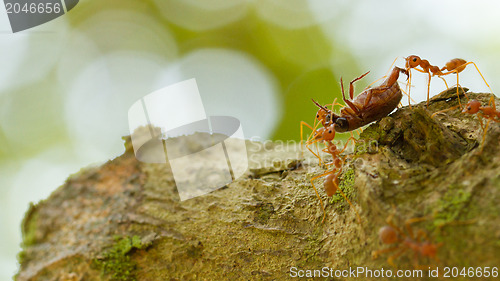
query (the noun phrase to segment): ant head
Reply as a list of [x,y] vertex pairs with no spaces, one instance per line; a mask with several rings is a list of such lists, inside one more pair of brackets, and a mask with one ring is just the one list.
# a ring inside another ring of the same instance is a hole
[[322,121],[326,118],[324,117],[329,113],[322,108],[319,108],[318,112],[317,110],[316,118],[318,121]]
[[418,66],[419,65],[421,61],[420,57],[419,57],[415,55],[408,56],[410,57],[405,58],[406,62],[406,69],[414,68]]
[[349,130],[349,124],[348,120],[344,117],[340,117],[335,120],[335,127],[338,132],[345,132]]
[[398,240],[398,236],[397,232],[393,227],[389,226],[385,226],[379,229],[379,237],[383,244],[392,244],[397,242]]
[[479,101],[475,100],[470,100],[465,107],[462,112],[463,113],[465,113],[474,114],[478,112],[481,105],[481,104]]
[[336,131],[335,130],[335,125],[332,124],[324,129],[323,134],[323,140],[328,141],[330,141],[334,139]]
[[438,248],[443,244],[441,243],[437,244],[433,244],[429,242],[423,242],[420,246],[420,252],[423,256],[434,257],[436,256]]
[[313,103],[320,108],[319,109],[317,112],[316,116],[317,120],[321,122],[324,127],[328,127],[332,122],[333,121],[335,121],[338,116],[330,110],[324,106],[323,106],[318,103],[313,99],[312,98]]

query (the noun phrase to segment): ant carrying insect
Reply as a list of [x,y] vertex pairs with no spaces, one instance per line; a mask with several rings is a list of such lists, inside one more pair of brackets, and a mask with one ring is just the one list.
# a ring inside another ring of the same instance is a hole
[[[459,73],[463,71],[468,64],[473,64],[487,86],[492,91],[489,85],[486,81],[484,77],[475,63],[471,61],[469,62],[463,59],[457,58],[453,59],[446,63],[444,67],[440,68],[437,66],[431,65],[428,60],[422,59],[418,56],[412,55],[405,58],[405,68],[410,75],[409,80],[409,85],[411,85],[411,74],[410,70],[414,69],[420,72],[428,74],[427,97],[427,106],[429,105],[430,89],[430,85],[431,77],[437,76],[443,80],[448,89],[448,85],[446,81],[442,76],[445,76],[453,73],[457,75],[457,95],[459,98],[459,102],[460,108],[462,108],[458,88],[460,86],[459,81]],[[468,101],[468,96],[464,93]]]
[[[482,152],[486,135],[489,125],[491,121],[500,122],[500,111],[496,110],[495,101],[493,96],[489,100],[488,106],[483,107],[479,101],[475,100],[469,100],[469,101],[461,113],[477,114],[478,118],[480,122],[483,133],[480,152]],[[482,121],[483,117],[488,120],[485,127]]]
[[[342,195],[352,207],[352,204],[345,195],[342,190],[338,188],[338,177],[342,171],[344,160],[340,155],[346,148],[350,140],[355,138],[352,135],[342,150],[338,150],[336,146],[332,142],[335,136],[335,132],[343,132],[352,131],[386,116],[395,109],[400,102],[402,97],[401,90],[397,82],[400,71],[408,76],[407,70],[395,66],[388,78],[379,86],[366,89],[362,92],[354,99],[354,83],[366,76],[370,72],[367,72],[351,81],[349,89],[350,101],[346,97],[342,77],[341,84],[343,99],[347,105],[341,109],[340,115],[335,114],[333,111],[313,100],[313,101],[319,108],[316,117],[317,124],[313,127],[303,122],[301,124],[301,140],[302,138],[302,125],[308,125],[313,131],[306,143],[306,147],[317,157],[322,161],[319,155],[313,152],[308,146],[314,143],[323,142],[327,148],[323,151],[331,154],[333,158],[333,170],[314,177],[310,180],[319,199],[324,214],[323,222],[326,216],[323,203],[314,185],[313,180],[326,176],[324,186],[328,196],[332,196],[338,189]],[[360,216],[355,209],[358,220],[361,222]],[[316,129],[319,124],[323,124],[323,128]]]

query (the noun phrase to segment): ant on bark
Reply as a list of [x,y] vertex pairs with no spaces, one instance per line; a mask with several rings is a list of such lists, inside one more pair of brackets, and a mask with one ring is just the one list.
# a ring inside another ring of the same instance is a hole
[[[414,69],[420,72],[428,74],[427,97],[427,106],[429,105],[430,85],[431,77],[437,76],[443,80],[448,89],[448,85],[446,81],[442,76],[445,76],[453,73],[457,75],[457,94],[459,102],[460,108],[462,107],[458,90],[459,85],[459,73],[463,71],[468,64],[473,64],[487,86],[492,91],[489,85],[486,81],[484,77],[475,63],[471,61],[469,62],[463,59],[457,58],[453,59],[446,63],[444,67],[440,68],[437,66],[431,65],[428,60],[422,59],[418,56],[412,55],[405,58],[405,68],[410,75],[409,80],[409,85],[411,85],[411,73],[410,70]],[[468,96],[464,93],[468,101]],[[411,86],[409,90],[410,92]]]
[[436,261],[439,262],[437,255],[437,251],[443,244],[442,242],[435,244],[430,241],[427,233],[422,230],[418,230],[416,234],[414,232],[411,226],[412,224],[429,219],[429,217],[422,217],[409,219],[405,221],[406,232],[395,225],[392,221],[394,214],[391,214],[386,220],[387,225],[380,228],[378,233],[380,239],[383,244],[392,245],[396,246],[372,252],[372,256],[375,260],[380,254],[397,251],[396,253],[388,257],[387,261],[391,266],[396,267],[393,261],[408,250],[414,251],[414,266],[417,267],[419,257],[427,257]]
[[[311,182],[320,202],[324,214],[323,222],[326,216],[323,203],[314,185],[313,181],[321,177],[326,176],[324,186],[328,196],[332,196],[338,189],[342,195],[352,207],[352,204],[345,195],[342,190],[338,188],[338,177],[342,171],[344,160],[340,155],[346,148],[350,140],[355,138],[352,136],[341,151],[332,142],[335,136],[335,132],[343,132],[352,131],[386,116],[395,109],[400,102],[402,97],[401,90],[397,82],[400,71],[408,76],[408,72],[404,69],[395,66],[388,78],[379,86],[366,89],[362,92],[354,99],[354,83],[366,76],[370,72],[367,72],[351,81],[349,89],[350,101],[346,97],[342,78],[340,79],[343,99],[347,106],[343,107],[338,115],[333,112],[333,105],[337,105],[335,101],[332,105],[332,110],[312,100],[319,108],[317,113],[314,127],[309,126],[306,122],[301,122],[301,143],[302,141],[303,125],[310,127],[313,132],[306,142],[306,147],[322,162],[321,157],[310,149],[309,145],[319,142],[323,142],[326,147],[323,151],[331,154],[333,158],[332,165],[334,166],[333,170],[312,178]],[[361,221],[359,214],[355,211],[359,221]],[[316,129],[320,123],[324,127]]]
[[[303,127],[306,126],[312,130],[312,132],[309,136],[305,142],[306,148],[314,155],[319,159],[321,166],[323,162],[320,155],[319,156],[319,151],[315,152],[309,147],[315,143],[321,142],[323,133],[325,129],[331,125],[331,115],[333,111],[333,107],[337,105],[343,106],[341,104],[337,103],[335,98],[332,104],[329,104],[322,106],[318,104],[313,100],[319,107],[316,116],[315,121],[313,126],[311,126],[307,123],[301,120],[300,129],[301,140],[300,142],[301,146],[304,142],[303,133]],[[328,105],[332,105],[332,110],[327,108]],[[320,123],[323,127],[318,128]]]
[[[480,152],[482,152],[486,135],[489,125],[491,121],[500,122],[500,111],[496,110],[495,101],[493,96],[489,100],[488,106],[483,107],[479,101],[475,100],[469,100],[469,101],[461,113],[477,114],[478,118],[480,122],[483,133]],[[482,121],[483,117],[488,120],[485,127]]]
[[333,124],[323,130],[321,136],[315,141],[321,141],[325,144],[326,148],[321,151],[329,153],[333,158],[331,163],[325,164],[328,166],[333,166],[332,170],[316,176],[310,179],[311,184],[317,195],[320,201],[321,206],[323,213],[323,217],[322,222],[326,219],[326,214],[323,203],[315,186],[314,181],[319,178],[326,176],[324,183],[325,193],[330,197],[334,195],[338,190],[344,198],[353,209],[357,217],[359,222],[361,223],[361,219],[358,212],[354,208],[354,207],[341,188],[338,187],[339,182],[339,178],[338,178],[342,171],[343,166],[346,158],[340,155],[344,152],[348,145],[349,141],[346,144],[342,150],[339,150],[333,142],[336,133],[334,128],[336,124]]

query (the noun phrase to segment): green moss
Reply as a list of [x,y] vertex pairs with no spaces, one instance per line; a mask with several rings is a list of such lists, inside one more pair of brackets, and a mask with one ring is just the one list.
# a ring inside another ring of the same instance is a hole
[[144,244],[139,236],[134,236],[132,237],[115,237],[116,243],[104,253],[102,258],[96,259],[94,261],[96,265],[100,268],[103,274],[107,275],[111,275],[111,280],[123,280],[127,281],[136,280],[134,272],[137,266],[136,262],[131,260],[130,256],[135,249],[143,249],[149,246],[151,244]]
[[378,145],[379,140],[385,136],[386,132],[379,127],[377,123],[371,125],[360,134],[360,139],[356,142],[355,147],[355,153],[358,155],[363,154],[370,151],[373,151],[373,144],[377,144]]
[[[350,168],[342,175],[339,187],[344,193],[347,198],[348,198],[351,202],[354,196],[355,188],[354,190],[355,174],[354,169]],[[330,200],[330,203],[335,205],[337,210],[342,211],[350,205],[345,200],[340,191],[337,191]]]
[[254,221],[264,224],[267,223],[267,222],[275,211],[273,206],[272,203],[259,203],[255,214]]
[[30,203],[28,210],[25,215],[22,224],[22,234],[23,240],[21,244],[22,251],[17,255],[17,259],[20,265],[26,262],[27,256],[25,249],[35,244],[36,244],[36,232],[39,215],[36,211],[36,204]]
[[306,238],[307,242],[306,247],[303,252],[305,258],[302,265],[304,266],[309,265],[312,263],[320,262],[321,258],[320,260],[317,255],[319,251],[321,242],[320,239],[321,235],[321,231],[320,229],[316,229],[313,234],[312,234]]
[[462,189],[461,185],[451,185],[448,190],[445,194],[438,202],[438,212],[435,217],[434,224],[436,226],[441,226],[449,223],[453,221],[457,220],[460,215],[461,211],[469,201],[471,197],[471,193]]
[[377,123],[371,125],[363,131],[360,135],[360,139],[369,140],[379,140],[385,133],[385,131],[381,130]]
[[22,247],[25,248],[35,244],[36,242],[36,229],[38,218],[38,214],[35,210],[37,206],[30,202],[30,206],[28,210],[25,215],[25,218],[22,224],[22,234],[23,238]]

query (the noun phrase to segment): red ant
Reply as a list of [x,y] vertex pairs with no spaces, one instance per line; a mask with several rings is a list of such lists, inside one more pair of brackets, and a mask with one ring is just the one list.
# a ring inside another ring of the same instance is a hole
[[334,140],[336,132],[335,131],[335,123],[325,128],[320,128],[322,133],[315,140],[315,142],[322,141],[327,146],[323,151],[331,154],[333,158],[332,163],[326,165],[333,165],[332,170],[322,174],[314,177],[310,180],[313,187],[320,201],[321,206],[323,213],[323,221],[325,220],[326,214],[322,200],[314,184],[314,180],[326,176],[324,183],[325,193],[330,197],[334,195],[339,190],[344,198],[353,209],[355,212],[359,222],[361,222],[360,216],[350,201],[342,190],[343,189],[338,188],[339,181],[338,177],[342,171],[342,169],[344,162],[344,158],[340,156],[345,150],[349,142],[347,142],[343,149],[339,150],[336,145],[332,141]]
[[[303,137],[303,126],[307,126],[312,130],[312,134],[308,138],[305,143],[308,150],[320,160],[320,164],[323,162],[318,152],[314,153],[309,146],[320,141],[321,141],[323,133],[326,128],[331,125],[331,117],[332,111],[325,106],[318,106],[320,107],[317,112],[314,127],[310,126],[307,122],[301,121],[301,127],[300,125],[301,133],[300,131],[301,137],[301,146],[303,142],[304,144]],[[333,110],[333,106],[341,104],[336,103],[336,98],[331,105]],[[318,128],[319,124],[323,124],[323,127]],[[313,99],[313,102],[317,103]]]
[[[491,121],[500,122],[500,111],[496,110],[495,101],[493,95],[490,99],[488,106],[483,107],[479,101],[475,100],[470,100],[465,107],[462,112],[463,113],[473,114],[477,114],[483,131],[483,135],[481,145],[481,152],[482,152],[484,145],[483,146],[485,139],[487,130],[489,125]],[[482,120],[482,119],[483,117],[488,120],[485,127]]]
[[[459,81],[459,73],[463,71],[468,64],[473,64],[485,83],[492,93],[490,86],[486,81],[484,77],[477,66],[474,62],[467,62],[466,60],[458,58],[453,59],[446,63],[444,67],[440,68],[437,66],[431,65],[428,60],[422,59],[418,56],[412,55],[405,58],[406,63],[405,68],[410,74],[410,69],[414,69],[420,72],[428,74],[427,101],[427,106],[429,105],[430,85],[430,81],[432,76],[437,76],[443,80],[447,88],[448,88],[447,82],[442,76],[448,75],[454,73],[457,75],[457,95],[459,98],[459,102],[461,109],[462,107],[459,96],[458,87],[460,86]],[[410,76],[410,84],[411,86],[411,73]],[[464,93],[467,99],[468,98],[464,91]],[[448,72],[442,72],[446,70]]]
[[411,226],[411,224],[429,219],[427,217],[413,218],[405,221],[406,233],[392,222],[393,214],[391,214],[386,220],[387,225],[379,229],[379,238],[383,244],[395,245],[396,246],[372,252],[372,257],[376,258],[381,254],[398,250],[397,252],[389,257],[387,261],[391,266],[395,267],[394,260],[408,250],[412,250],[414,254],[415,265],[417,265],[418,256],[432,258],[438,263],[437,253],[438,249],[444,244],[442,242],[435,244],[429,241],[427,234],[423,230],[419,230],[415,235]]

